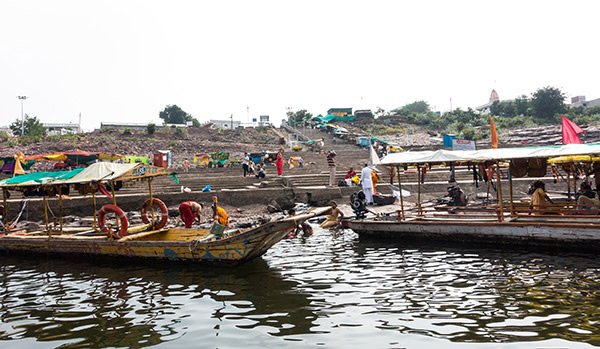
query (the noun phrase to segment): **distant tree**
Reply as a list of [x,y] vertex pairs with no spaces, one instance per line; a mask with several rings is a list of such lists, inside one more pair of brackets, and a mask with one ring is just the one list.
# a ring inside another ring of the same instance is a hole
[[146,128],[148,134],[150,135],[155,133],[156,129],[156,125],[153,123],[149,123]]
[[[40,137],[46,135],[46,130],[40,121],[35,116],[31,117],[25,113],[24,120],[24,136]],[[23,123],[21,119],[19,118],[9,126],[14,135],[22,136],[22,127]]]
[[306,120],[310,119],[313,115],[309,112],[305,111],[307,110],[302,109],[295,112],[289,111],[287,113],[288,121],[289,125],[293,127],[302,126],[305,120]]
[[159,113],[159,117],[163,120],[165,124],[184,124],[188,121],[192,121],[193,123],[195,119],[199,127],[199,122],[189,114],[184,111],[176,105],[167,105],[164,110]]
[[397,110],[400,114],[404,115],[408,115],[414,113],[426,113],[430,111],[430,107],[428,103],[422,100],[407,104]]
[[192,121],[193,127],[198,128],[201,126],[200,122],[195,118],[194,118],[190,121]]
[[541,120],[552,120],[556,114],[565,112],[566,108],[565,101],[566,97],[560,89],[548,86],[548,87],[541,88],[532,94],[531,107],[533,116]]
[[501,115],[502,111],[499,101],[494,101],[490,106],[490,113],[493,115],[497,116]]
[[526,95],[521,95],[520,97],[516,98],[514,102],[516,115],[528,115],[530,106],[530,102]]

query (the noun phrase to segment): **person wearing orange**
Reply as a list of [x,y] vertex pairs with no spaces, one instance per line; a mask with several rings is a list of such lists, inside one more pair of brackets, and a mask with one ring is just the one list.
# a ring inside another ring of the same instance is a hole
[[213,212],[213,220],[218,223],[224,226],[228,226],[228,216],[226,212],[223,208],[218,205],[218,200],[217,196],[213,196],[212,200],[213,200],[212,208]]
[[280,149],[277,154],[276,159],[276,168],[278,176],[282,176],[284,163],[284,150],[282,149]]
[[377,189],[377,185],[379,178],[378,171],[374,169],[371,173],[371,179],[373,186],[373,193],[378,193]]
[[186,228],[191,228],[195,220],[199,219],[200,215],[203,205],[194,201],[187,201],[180,204],[179,209],[180,217],[184,223]]

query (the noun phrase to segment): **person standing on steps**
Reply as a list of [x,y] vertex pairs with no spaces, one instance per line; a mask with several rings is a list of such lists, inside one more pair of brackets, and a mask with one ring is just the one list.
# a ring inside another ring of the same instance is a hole
[[368,204],[373,204],[373,184],[371,175],[372,171],[368,164],[365,164],[361,172],[360,184],[362,185],[363,191],[364,192],[367,203]]
[[335,184],[336,165],[335,161],[336,153],[334,150],[330,150],[327,155],[327,160],[329,171],[330,176],[329,177],[329,186],[334,186]]
[[278,176],[282,176],[284,163],[284,151],[281,147],[277,154],[276,159],[276,168]]
[[248,175],[249,171],[249,166],[250,160],[249,156],[247,152],[244,152],[244,156],[242,160],[243,176],[244,177],[246,177]]

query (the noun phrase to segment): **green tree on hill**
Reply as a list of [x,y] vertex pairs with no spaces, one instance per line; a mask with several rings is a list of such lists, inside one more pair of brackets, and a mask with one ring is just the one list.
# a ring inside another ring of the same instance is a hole
[[548,86],[548,87],[541,88],[532,94],[531,105],[532,113],[535,118],[546,121],[552,121],[555,116],[560,113],[564,113],[566,109],[565,101],[566,97],[560,89]]
[[304,121],[309,119],[313,116],[310,112],[306,112],[308,111],[303,109],[295,112],[289,111],[286,113],[288,118],[288,122],[290,126],[294,127],[303,125]]
[[22,134],[22,127],[23,123],[20,118],[14,121],[9,127],[14,135],[23,136],[40,137],[46,135],[46,130],[42,124],[37,117],[31,117],[25,113],[24,120],[24,134]]
[[404,115],[408,115],[416,113],[418,114],[421,113],[426,113],[430,111],[430,107],[428,103],[422,100],[418,101],[416,101],[412,103],[407,104],[400,108],[396,110],[398,114]]
[[167,105],[163,111],[159,112],[159,117],[163,120],[165,124],[184,124],[189,121],[191,121],[195,127],[199,127],[200,125],[199,121],[186,112],[176,105]]

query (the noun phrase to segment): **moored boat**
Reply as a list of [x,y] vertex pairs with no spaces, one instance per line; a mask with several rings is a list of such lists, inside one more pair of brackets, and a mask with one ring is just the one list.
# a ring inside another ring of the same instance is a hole
[[[0,182],[3,193],[5,207],[8,190],[18,190],[39,193],[44,199],[45,230],[39,231],[11,231],[6,212],[3,217],[3,232],[0,236],[0,251],[22,253],[45,254],[82,255],[89,257],[132,257],[153,260],[160,259],[229,265],[242,263],[262,255],[271,247],[306,220],[326,212],[329,208],[320,208],[312,209],[304,213],[272,221],[254,228],[228,230],[223,232],[211,229],[181,228],[174,227],[166,228],[168,213],[164,204],[160,199],[152,197],[151,181],[154,176],[169,175],[164,169],[141,164],[122,164],[96,163],[82,170],[36,173],[11,178]],[[92,196],[93,206],[96,207],[95,193],[99,188],[113,199],[113,203],[99,208],[97,217],[94,210],[93,227],[72,233],[62,226],[62,193],[75,186],[81,192]],[[118,182],[127,180],[148,180],[150,198],[142,206],[142,221],[146,224],[130,227],[126,216],[117,205],[115,191]],[[58,195],[60,220],[58,225],[53,226],[49,223],[47,197]],[[110,194],[106,187],[112,189]],[[114,224],[109,223],[112,217]]]
[[[391,238],[401,240],[444,240],[458,242],[484,242],[498,244],[545,245],[579,247],[589,249],[600,249],[600,207],[582,209],[576,200],[571,199],[571,194],[576,192],[578,173],[594,174],[576,168],[584,165],[592,170],[600,152],[600,143],[589,144],[574,144],[561,146],[490,149],[475,151],[450,151],[446,150],[398,153],[390,154],[381,161],[381,165],[395,167],[398,177],[398,186],[402,189],[401,168],[415,167],[418,178],[417,202],[413,208],[406,209],[401,197],[399,210],[392,215],[349,220],[346,225],[362,236]],[[495,202],[483,206],[443,207],[425,208],[422,204],[420,195],[422,178],[422,168],[434,165],[457,166],[466,164],[473,166],[484,165],[494,177],[496,193]],[[543,163],[544,171],[547,163],[558,164],[566,171],[567,199],[555,200],[543,208],[537,207],[528,200],[516,199],[513,194],[513,177],[517,177],[516,163],[531,160]]]

